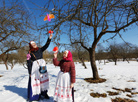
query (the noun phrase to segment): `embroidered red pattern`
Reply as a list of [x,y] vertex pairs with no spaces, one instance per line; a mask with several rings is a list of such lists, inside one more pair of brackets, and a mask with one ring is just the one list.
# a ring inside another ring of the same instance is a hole
[[56,90],[58,90],[58,87],[56,87]]
[[68,95],[70,94],[64,95],[62,95],[55,93],[55,96],[62,98],[71,98],[72,96],[72,94]]
[[57,96],[57,93],[55,93],[55,96]]
[[57,87],[66,88],[71,88],[69,87],[65,87],[58,85],[57,86]]
[[42,81],[38,84],[34,84],[33,87],[38,86],[41,84],[42,84],[49,81],[49,79],[45,79],[47,80]]
[[60,97],[60,94],[57,95]]
[[40,82],[41,84],[46,82],[50,80],[48,79]]

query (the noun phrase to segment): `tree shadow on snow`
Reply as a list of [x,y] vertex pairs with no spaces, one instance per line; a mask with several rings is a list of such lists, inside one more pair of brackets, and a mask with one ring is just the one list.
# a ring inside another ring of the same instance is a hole
[[12,92],[17,94],[25,99],[27,99],[27,89],[25,88],[20,88],[16,86],[10,86],[4,85],[6,91],[7,90],[8,90]]

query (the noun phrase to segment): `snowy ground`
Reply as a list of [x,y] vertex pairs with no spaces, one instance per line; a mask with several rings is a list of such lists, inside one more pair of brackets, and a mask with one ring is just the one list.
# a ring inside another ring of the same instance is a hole
[[[132,88],[136,89],[132,91],[137,92],[138,92],[138,63],[136,62],[130,62],[129,64],[126,62],[118,62],[118,64],[116,67],[113,62],[107,63],[104,66],[102,62],[100,65],[97,63],[98,68],[100,77],[103,78],[107,79],[107,81],[103,83],[95,84],[89,84],[82,79],[93,76],[92,75],[92,73],[91,68],[89,63],[87,62],[86,64],[88,68],[89,69],[84,69],[81,64],[75,64],[76,68],[76,76],[75,91],[76,89],[75,96],[75,102],[111,102],[111,98],[119,97],[124,98],[132,99],[137,101],[138,102],[138,94],[132,96],[134,97],[130,98],[125,95],[130,93],[126,92],[120,92],[120,94],[116,96],[109,96],[107,92],[107,91],[111,91],[115,92],[117,90],[112,89],[112,87],[123,89],[128,88]],[[19,65],[16,65],[13,70],[10,70],[6,71],[6,69],[4,65],[0,64],[0,75],[3,75],[3,77],[0,77],[0,102],[26,102],[27,96],[28,74],[27,69],[26,69]],[[59,70],[59,68],[51,64],[48,64],[48,69],[50,80],[50,88],[48,92],[49,96],[50,96],[50,100],[41,100],[38,102],[53,102],[53,96],[56,78]],[[92,92],[105,93],[107,93],[107,97],[105,98],[94,98],[90,96],[91,91]],[[136,81],[134,82],[127,82],[129,81]]]

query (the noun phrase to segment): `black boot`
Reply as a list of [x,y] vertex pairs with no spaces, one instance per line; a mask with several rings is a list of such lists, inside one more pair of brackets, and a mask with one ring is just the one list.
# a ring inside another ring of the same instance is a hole
[[47,99],[51,99],[50,98],[46,92],[45,98]]

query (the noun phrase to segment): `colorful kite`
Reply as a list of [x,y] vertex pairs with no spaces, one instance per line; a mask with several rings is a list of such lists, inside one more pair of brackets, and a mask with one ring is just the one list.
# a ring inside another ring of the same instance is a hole
[[58,47],[57,46],[53,48],[53,52],[56,53],[58,53]]
[[51,21],[51,19],[55,18],[53,14],[47,14],[44,19],[44,21],[49,20],[47,21]]

